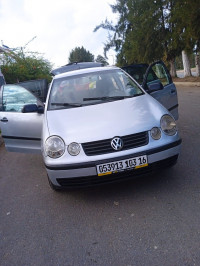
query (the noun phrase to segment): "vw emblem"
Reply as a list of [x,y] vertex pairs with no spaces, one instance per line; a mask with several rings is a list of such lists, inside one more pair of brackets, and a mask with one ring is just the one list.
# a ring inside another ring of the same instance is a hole
[[117,137],[116,137],[114,138],[113,138],[111,142],[111,146],[114,150],[118,151],[122,149],[123,147],[123,142],[121,138]]

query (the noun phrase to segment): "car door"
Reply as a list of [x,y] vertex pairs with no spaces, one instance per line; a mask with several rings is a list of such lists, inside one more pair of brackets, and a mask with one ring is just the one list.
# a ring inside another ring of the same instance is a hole
[[41,136],[43,120],[43,114],[36,111],[34,113],[33,111],[24,113],[24,106],[35,106],[37,109],[37,106],[43,106],[43,104],[38,98],[25,88],[21,86],[17,85],[3,85],[0,89],[0,125],[1,133],[5,143],[6,149],[9,151],[30,153],[40,153],[41,149]]
[[150,65],[147,70],[142,84],[143,88],[153,97],[157,100],[164,106],[169,110],[176,120],[178,119],[178,101],[177,92],[176,88],[168,71],[165,65],[161,60]]

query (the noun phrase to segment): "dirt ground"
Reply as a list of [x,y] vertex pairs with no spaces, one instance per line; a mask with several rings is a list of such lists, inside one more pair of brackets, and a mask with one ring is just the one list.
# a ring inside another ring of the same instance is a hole
[[200,77],[191,76],[190,77],[180,78],[177,77],[172,79],[174,80],[172,81],[177,82],[200,82]]

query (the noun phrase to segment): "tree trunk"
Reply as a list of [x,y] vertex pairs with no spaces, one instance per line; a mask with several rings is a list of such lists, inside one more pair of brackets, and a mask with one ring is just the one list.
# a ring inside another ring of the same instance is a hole
[[176,77],[178,75],[176,73],[175,60],[171,59],[173,60],[170,60],[169,64],[170,62],[170,73],[172,77]]
[[195,56],[196,71],[196,74],[199,78],[200,74],[200,55],[197,53]]
[[182,58],[184,70],[184,77],[191,76],[192,76],[191,71],[189,59],[187,54],[186,51],[183,50],[182,53]]

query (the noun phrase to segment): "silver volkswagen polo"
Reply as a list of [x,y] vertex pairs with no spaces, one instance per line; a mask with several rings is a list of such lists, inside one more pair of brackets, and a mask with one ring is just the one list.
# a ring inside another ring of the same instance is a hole
[[45,107],[40,99],[23,87],[18,85],[5,85],[0,88],[0,125],[7,150],[25,152],[42,152],[50,185],[54,190],[83,186],[88,186],[112,182],[145,174],[155,170],[170,166],[176,163],[180,150],[181,142],[175,121],[178,117],[178,104],[176,88],[164,71],[159,70],[153,82],[147,79],[148,93],[128,74],[122,69],[115,67],[97,67],[78,70],[56,75],[53,79],[47,95]]

